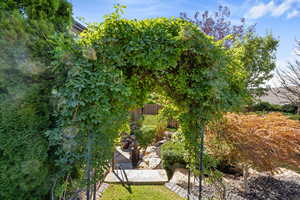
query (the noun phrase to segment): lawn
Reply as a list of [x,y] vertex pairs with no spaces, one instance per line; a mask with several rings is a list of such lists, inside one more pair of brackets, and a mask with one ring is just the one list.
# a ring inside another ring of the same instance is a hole
[[160,185],[137,185],[131,186],[132,193],[129,193],[127,189],[125,189],[122,185],[116,184],[112,184],[104,191],[103,196],[100,200],[184,200],[184,199],[180,197],[175,193],[171,191],[164,186]]

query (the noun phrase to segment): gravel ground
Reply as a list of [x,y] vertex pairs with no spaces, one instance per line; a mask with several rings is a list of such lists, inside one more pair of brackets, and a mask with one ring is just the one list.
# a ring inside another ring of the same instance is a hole
[[[300,175],[292,171],[287,170],[283,170],[283,172],[279,174],[272,176],[265,174],[261,173],[257,174],[252,174],[249,179],[249,185],[250,191],[247,195],[243,190],[241,186],[242,186],[242,177],[236,177],[238,178],[230,177],[226,177],[227,198],[225,199],[232,200],[300,200]],[[217,196],[217,191],[216,187],[210,184],[204,184],[203,191],[203,195],[204,199],[211,199]],[[193,187],[192,192],[196,195],[198,195],[198,187]],[[177,184],[184,188],[187,188],[187,184],[182,182]]]

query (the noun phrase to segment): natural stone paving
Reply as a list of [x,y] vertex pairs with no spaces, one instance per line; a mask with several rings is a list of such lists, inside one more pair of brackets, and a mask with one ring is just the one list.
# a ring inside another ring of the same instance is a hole
[[[128,182],[134,184],[163,184],[169,181],[168,180],[168,179],[166,171],[161,169],[151,170],[138,170],[132,169],[130,170],[124,170],[128,178]],[[120,179],[114,173],[118,174],[121,179],[121,180],[126,182],[124,175],[124,173],[122,177],[123,170],[115,170],[114,169],[115,173],[111,172],[106,176],[105,181],[107,183],[120,183]]]
[[106,183],[102,183],[97,191],[96,195],[97,199],[100,199],[102,197],[103,193],[109,186],[110,185]]
[[[186,190],[183,188],[174,183],[170,182],[166,183],[165,182],[165,186],[169,189],[177,194],[181,197],[183,198],[187,198],[188,196],[187,197],[188,193],[187,190]],[[194,196],[196,195],[190,194],[190,200],[198,200],[198,197]]]
[[158,146],[150,146],[145,150],[145,154],[142,159],[140,163],[139,161],[138,168],[145,169],[161,169],[161,163],[162,161],[160,157],[160,147]]

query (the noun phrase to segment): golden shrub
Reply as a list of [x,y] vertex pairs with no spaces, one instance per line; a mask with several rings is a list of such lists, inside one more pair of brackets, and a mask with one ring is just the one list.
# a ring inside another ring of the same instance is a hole
[[[218,157],[226,156],[230,158],[251,166],[260,171],[273,171],[278,167],[290,167],[298,169],[300,168],[300,122],[298,121],[289,119],[280,113],[271,113],[263,115],[251,114],[243,114],[227,113],[221,122],[210,124],[207,130],[207,138],[206,142],[211,153]],[[218,141],[220,146],[217,146],[214,141]]]

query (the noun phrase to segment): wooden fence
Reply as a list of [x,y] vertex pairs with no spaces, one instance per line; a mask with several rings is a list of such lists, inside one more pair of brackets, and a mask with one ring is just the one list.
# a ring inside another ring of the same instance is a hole
[[[133,120],[138,120],[141,116],[142,115],[156,115],[160,112],[158,111],[164,106],[161,106],[157,104],[145,104],[143,108],[140,108],[133,111],[131,111],[133,118]],[[168,122],[168,127],[173,128],[177,128],[178,126],[178,122],[176,120],[172,119],[171,118]]]

